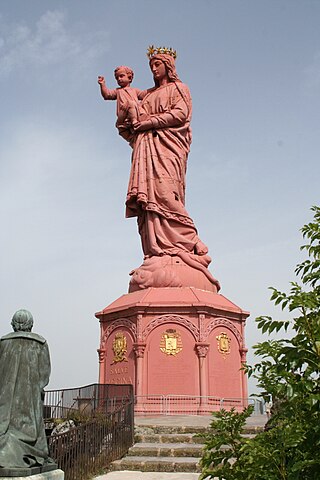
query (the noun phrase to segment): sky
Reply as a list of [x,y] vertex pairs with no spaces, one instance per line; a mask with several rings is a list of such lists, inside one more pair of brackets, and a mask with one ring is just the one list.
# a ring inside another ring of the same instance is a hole
[[[145,51],[150,44],[172,47],[178,51],[177,70],[182,81],[190,87],[193,103],[193,142],[188,162],[186,201],[188,210],[213,260],[210,270],[221,283],[221,293],[252,315],[247,319],[246,336],[249,363],[255,363],[252,346],[263,338],[256,328],[254,318],[262,314],[285,319],[288,315],[270,303],[270,285],[287,292],[294,277],[294,266],[304,258],[298,249],[303,242],[299,229],[313,217],[309,207],[319,205],[320,97],[320,0],[163,0],[159,3],[148,0],[28,0],[0,0],[0,316],[0,336],[9,333],[12,315],[18,308],[31,310],[35,320],[34,331],[48,339],[51,354],[52,370],[49,388],[74,387],[98,382],[99,323],[94,315],[127,291],[130,271],[142,263],[142,253],[135,220],[124,218],[124,204],[130,167],[130,148],[115,130],[115,102],[105,102],[100,95],[96,76],[104,74],[108,86],[116,88],[113,72],[118,65],[130,65],[135,73],[133,86],[143,89],[154,86]],[[250,392],[255,390],[254,383],[249,383]]]

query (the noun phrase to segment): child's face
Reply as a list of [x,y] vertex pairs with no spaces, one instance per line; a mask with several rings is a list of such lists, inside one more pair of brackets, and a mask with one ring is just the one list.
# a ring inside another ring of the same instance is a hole
[[131,84],[131,75],[127,73],[124,69],[119,69],[116,74],[116,80],[117,82],[120,87],[124,87]]

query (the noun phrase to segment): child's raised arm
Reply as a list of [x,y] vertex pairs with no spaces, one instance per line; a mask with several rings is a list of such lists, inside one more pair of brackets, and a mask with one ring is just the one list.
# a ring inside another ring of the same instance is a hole
[[116,89],[108,89],[105,82],[105,78],[102,76],[98,76],[98,84],[100,85],[100,89],[102,97],[106,100],[116,100],[117,96]]

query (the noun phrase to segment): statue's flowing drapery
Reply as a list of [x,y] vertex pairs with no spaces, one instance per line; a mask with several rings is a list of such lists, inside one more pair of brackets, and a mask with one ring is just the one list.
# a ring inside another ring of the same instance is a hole
[[137,134],[133,146],[132,163],[126,205],[126,217],[137,216],[143,251],[146,256],[161,255],[177,255],[181,252],[194,253],[199,240],[193,220],[189,216],[185,208],[185,180],[187,161],[191,140],[190,122],[192,110],[191,99],[188,87],[180,82],[171,82],[163,86],[151,89],[142,101],[140,109],[152,120],[154,128]]

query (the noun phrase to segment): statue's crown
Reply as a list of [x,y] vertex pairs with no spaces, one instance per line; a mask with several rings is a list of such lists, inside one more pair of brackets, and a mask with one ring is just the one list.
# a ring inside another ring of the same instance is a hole
[[163,47],[155,47],[154,45],[150,45],[147,51],[147,55],[149,58],[150,60],[154,55],[161,54],[166,54],[171,55],[175,60],[177,56],[177,54],[176,50],[175,50],[170,47],[171,48]]

